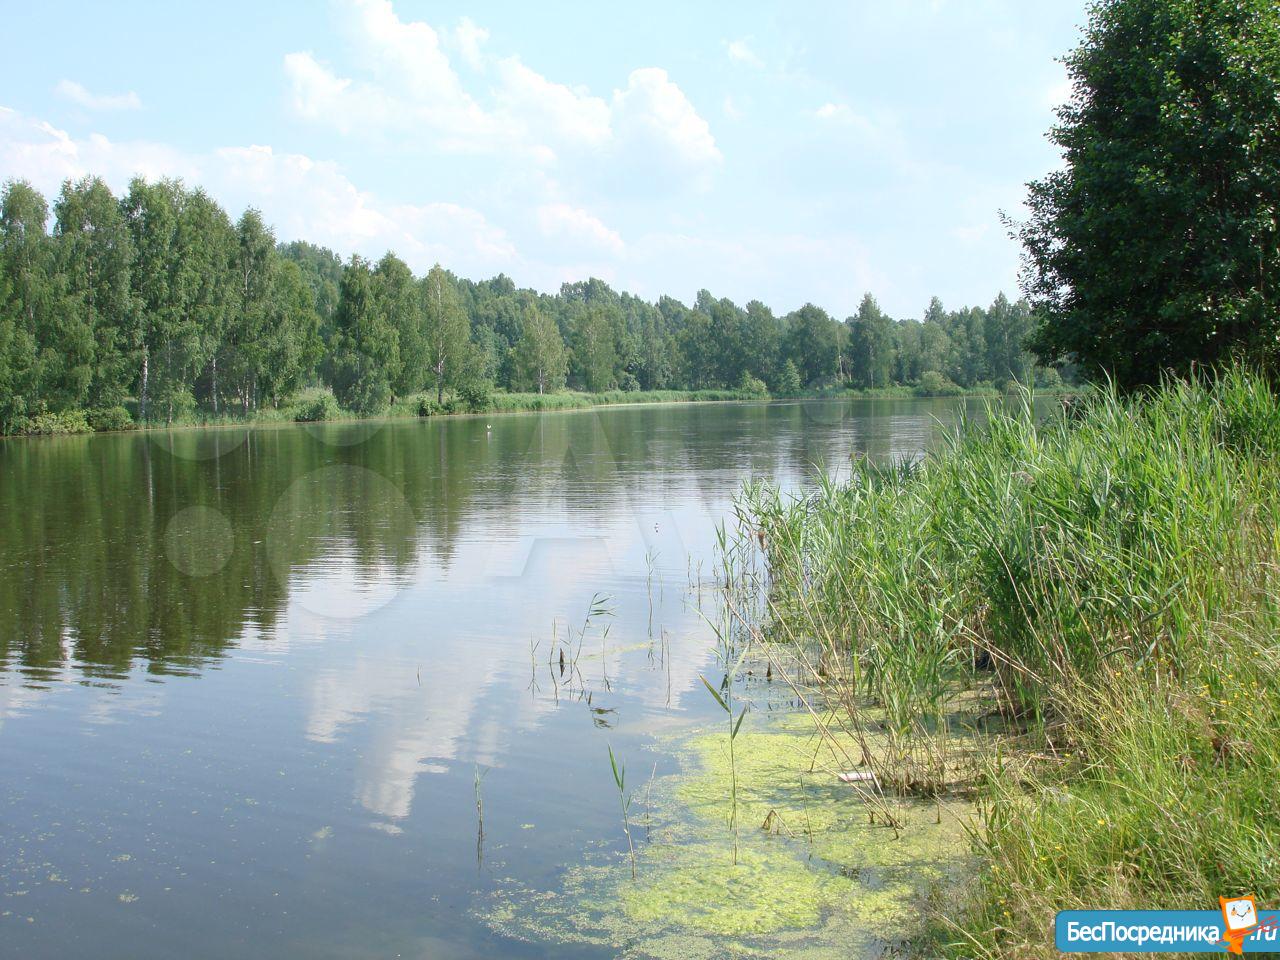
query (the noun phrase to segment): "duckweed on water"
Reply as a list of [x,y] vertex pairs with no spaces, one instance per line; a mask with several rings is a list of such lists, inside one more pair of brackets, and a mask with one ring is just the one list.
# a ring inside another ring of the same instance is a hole
[[661,746],[679,757],[681,773],[653,782],[650,842],[637,849],[638,878],[632,882],[627,857],[604,847],[587,851],[583,863],[566,868],[560,891],[533,891],[513,882],[492,901],[484,919],[495,932],[520,939],[602,946],[628,958],[790,957],[817,960],[830,956],[874,956],[887,943],[909,938],[918,927],[921,902],[928,889],[963,870],[966,847],[961,823],[970,811],[962,804],[913,803],[904,810],[905,827],[896,840],[891,829],[870,823],[867,810],[852,787],[839,781],[812,734],[812,724],[805,716],[760,717],[737,740],[739,848],[735,867],[730,836],[727,741],[723,729],[695,730]]

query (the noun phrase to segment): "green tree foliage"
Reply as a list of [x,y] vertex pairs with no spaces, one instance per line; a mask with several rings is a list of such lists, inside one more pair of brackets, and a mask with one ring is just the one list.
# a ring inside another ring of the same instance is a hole
[[319,317],[321,337],[327,342],[332,333],[333,318],[336,312],[339,296],[339,288],[344,267],[341,257],[329,249],[299,240],[280,245],[278,252],[283,259],[295,263],[311,292],[315,309]]
[[573,326],[570,370],[574,383],[581,389],[596,392],[612,389],[618,385],[615,376],[615,364],[617,357],[615,346],[615,332],[612,313],[609,308],[598,304],[579,308]]
[[135,178],[121,202],[122,211],[132,239],[135,257],[131,274],[135,322],[131,325],[130,348],[135,358],[140,418],[146,419],[154,385],[153,354],[166,348],[183,316],[183,310],[179,298],[180,289],[179,274],[180,260],[177,247],[178,219],[184,199],[181,185],[175,181],[163,181],[149,185],[143,178]]
[[423,302],[410,268],[392,253],[387,253],[378,263],[374,273],[378,312],[385,317],[395,332],[398,349],[398,360],[390,378],[394,395],[404,396],[422,390],[426,381],[426,371],[429,352],[423,320]]
[[373,272],[368,261],[354,255],[344,270],[336,314],[330,371],[330,380],[336,397],[344,407],[363,414],[375,414],[385,409],[392,396],[391,377],[399,363],[396,328],[379,308],[379,295]]
[[55,296],[55,273],[52,262],[53,246],[46,232],[48,208],[44,198],[25,181],[11,181],[5,184],[0,204],[0,275],[3,279],[0,320],[4,328],[0,335],[0,388],[6,392],[0,398],[0,411],[7,432],[20,428],[26,417],[44,409],[43,386],[43,358],[39,341],[51,331],[50,314]]
[[744,374],[749,374],[753,379],[768,383],[777,373],[783,327],[770,308],[758,300],[753,300],[747,303],[742,323],[742,354]]
[[[236,356],[248,332],[262,329],[258,318],[246,319],[241,314],[246,267],[242,262],[242,238],[223,209],[203,190],[197,189],[184,195],[178,219],[177,248],[176,316],[154,352],[159,377],[156,412],[171,420],[196,405],[197,375],[208,369],[200,391],[214,415],[224,411],[228,398],[239,400],[238,409],[249,410],[250,361]],[[230,390],[221,368],[230,366]],[[254,279],[251,288],[256,296],[259,285]]]
[[1082,43],[1065,60],[1074,91],[1049,136],[1065,152],[1064,168],[1030,185],[1030,219],[1017,230],[1026,248],[1025,290],[1041,318],[1034,337],[1035,350],[1045,362],[1075,357],[1090,375],[1109,373],[1123,386],[1150,384],[1166,369],[1184,373],[1193,363],[1215,363],[1235,353],[1274,368],[1280,339],[1280,220],[1280,7],[1272,0],[1104,0],[1093,7]]
[[857,315],[849,320],[849,360],[851,379],[854,385],[861,388],[881,388],[890,385],[896,360],[892,321],[881,310],[875,299],[868,293],[863,298]]
[[567,375],[567,359],[563,341],[553,321],[535,306],[531,306],[524,315],[522,333],[515,349],[515,388],[523,390],[535,390],[540,394],[562,389],[565,384]]
[[774,391],[778,396],[791,397],[799,395],[803,389],[799,372],[794,361],[788,358],[782,365],[775,380]]
[[784,344],[784,356],[794,363],[803,384],[808,387],[825,387],[835,382],[841,355],[842,328],[824,310],[811,304],[807,304],[787,317],[788,330]]
[[25,182],[7,182],[0,197],[0,432],[121,426],[124,403],[139,420],[177,421],[202,416],[244,415],[281,404],[302,387],[328,385],[343,407],[374,414],[396,399],[431,389],[440,405],[448,392],[466,407],[483,407],[492,390],[732,389],[759,396],[763,385],[780,396],[845,385],[878,388],[898,383],[947,390],[1017,379],[1056,384],[1058,374],[1034,366],[1023,344],[1033,319],[1029,306],[999,297],[990,308],[947,311],[935,297],[921,321],[887,318],[868,294],[855,318],[842,325],[811,303],[781,318],[759,300],[741,306],[702,289],[691,307],[667,296],[652,304],[594,279],[563,285],[555,296],[521,288],[505,275],[482,281],[457,280],[438,264],[419,280],[405,262],[389,252],[375,265],[357,255],[345,266],[332,251],[298,240],[280,246],[259,211],[250,209],[235,222],[207,193],[178,181],[134,179],[118,200],[98,178],[65,183],[51,213],[42,196]]
[[468,375],[476,372],[472,350],[469,319],[461,304],[453,278],[437,263],[422,281],[420,295],[422,299],[427,362],[436,391],[438,403],[442,403],[445,388],[456,388],[466,380]]
[[66,182],[54,207],[55,263],[60,282],[56,309],[52,313],[52,341],[58,349],[48,351],[45,367],[49,400],[56,406],[112,406],[123,400],[130,378],[131,325],[134,315],[130,278],[134,255],[133,244],[121,210],[107,186],[99,178],[85,178],[75,183]]
[[33,413],[36,375],[36,356],[35,339],[25,326],[20,299],[14,295],[11,282],[6,276],[0,275],[0,433],[12,433],[22,428],[29,413]]
[[311,381],[322,358],[323,344],[320,333],[320,315],[316,309],[313,290],[297,262],[281,259],[272,264],[267,329],[269,333],[263,353],[263,388],[273,406],[279,406],[281,400]]

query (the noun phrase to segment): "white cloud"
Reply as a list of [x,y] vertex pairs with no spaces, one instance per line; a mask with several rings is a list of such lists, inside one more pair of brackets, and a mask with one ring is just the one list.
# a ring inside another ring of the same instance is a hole
[[281,239],[302,238],[345,253],[354,252],[373,258],[393,249],[419,273],[439,261],[466,275],[489,275],[519,260],[516,247],[502,228],[490,222],[480,211],[446,202],[392,203],[357,187],[337,164],[258,145],[224,147],[202,154],[188,154],[163,145],[140,142],[114,142],[96,133],[80,140],[47,123],[32,120],[0,106],[0,168],[9,176],[28,179],[52,200],[62,181],[92,174],[103,177],[114,190],[123,191],[135,173],[146,177],[177,176],[206,188],[235,218],[247,205],[261,208]]
[[401,21],[389,0],[347,0],[344,6],[348,31],[368,66],[384,78],[395,81],[410,95],[420,100],[452,105],[466,102],[468,98],[442,47],[438,33],[424,21]]
[[836,104],[828,101],[813,112],[814,118],[833,127],[842,127],[857,134],[871,145],[888,152],[905,152],[899,132],[891,123],[878,122],[854,110],[847,104]]
[[541,205],[537,212],[537,222],[544,236],[552,238],[563,237],[584,242],[591,246],[617,253],[621,252],[625,246],[621,236],[588,211],[563,203]]
[[96,133],[82,139],[72,138],[67,132],[46,122],[34,120],[8,108],[0,107],[0,168],[4,175],[28,179],[51,199],[65,179],[76,179],[91,173],[102,177],[114,185],[124,185],[133,174],[155,177],[166,175],[193,177],[199,170],[189,157],[165,145],[139,141],[119,145]]
[[62,97],[86,109],[97,111],[139,110],[143,106],[139,97],[133,90],[122,94],[95,94],[78,82],[68,79],[63,79],[55,86],[55,92]]
[[395,132],[398,145],[529,159],[545,164],[578,158],[595,160],[620,156],[652,158],[656,164],[705,168],[721,159],[709,126],[665,70],[651,66],[631,72],[625,89],[615,90],[608,100],[585,89],[549,79],[515,55],[492,60],[483,51],[489,32],[465,18],[449,38],[460,59],[492,79],[487,89],[469,90],[444,53],[440,34],[426,22],[401,20],[388,0],[344,0],[344,34],[361,59],[363,77],[341,77],[309,52],[293,52],[284,57],[284,72],[290,84],[294,109],[302,117],[332,126],[342,133]]
[[636,69],[629,75],[627,89],[614,91],[613,111],[617,133],[621,139],[648,140],[665,144],[678,159],[699,167],[719,163],[722,158],[708,124],[699,114],[678,86],[670,80],[666,71],[659,67]]
[[757,69],[763,68],[764,62],[752,49],[745,39],[736,39],[731,41],[726,41],[726,47],[729,58],[735,62],[742,63]]
[[[685,232],[655,233],[639,238],[629,245],[627,259],[629,290],[652,299],[667,293],[689,302],[700,288],[710,289],[718,296],[730,296],[742,304],[755,296],[767,302],[776,312],[784,313],[811,301],[840,316],[855,310],[864,291],[873,290],[887,298],[897,294],[889,276],[879,269],[867,245],[852,233],[803,234],[785,231],[754,230],[731,236]],[[662,278],[657,288],[641,281],[652,277]]]
[[550,81],[525,65],[515,56],[498,61],[497,67],[500,84],[497,95],[502,108],[512,122],[528,129],[533,141],[565,142],[596,147],[606,144],[612,136],[610,110],[605,101],[582,90],[574,90],[564,85]]
[[454,41],[464,61],[474,69],[482,69],[484,61],[482,47],[489,37],[489,31],[477,25],[469,17],[462,17],[454,32]]
[[[435,144],[444,150],[463,151],[492,148],[502,139],[499,125],[465,94],[448,84],[445,89],[423,92],[409,99],[376,83],[361,82],[338,76],[308,52],[295,52],[284,57],[284,70],[290,84],[294,109],[301,117],[331,125],[344,134],[368,130],[414,131],[431,135]],[[421,78],[393,89],[409,92],[421,86]]]

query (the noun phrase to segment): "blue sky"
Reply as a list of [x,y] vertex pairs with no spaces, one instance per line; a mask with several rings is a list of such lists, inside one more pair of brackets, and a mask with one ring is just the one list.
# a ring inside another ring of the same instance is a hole
[[1059,159],[1044,135],[1067,88],[1059,57],[1076,42],[1084,2],[909,0],[806,5],[696,4],[439,3],[428,0],[342,0],[303,2],[141,3],[11,5],[4,15],[10,42],[0,65],[0,178],[26,177],[52,197],[64,178],[95,172],[121,190],[132,174],[179,176],[205,186],[234,214],[257,205],[283,240],[299,237],[372,257],[392,248],[420,273],[436,261],[472,279],[504,272],[521,284],[554,291],[562,281],[594,276],[651,299],[665,292],[689,302],[701,287],[743,303],[755,297],[784,312],[811,300],[843,318],[869,289],[896,316],[920,315],[932,294],[951,306],[988,303],[1001,290],[1014,296],[1019,252],[999,223],[998,210],[1019,214],[1026,181],[1053,168]]

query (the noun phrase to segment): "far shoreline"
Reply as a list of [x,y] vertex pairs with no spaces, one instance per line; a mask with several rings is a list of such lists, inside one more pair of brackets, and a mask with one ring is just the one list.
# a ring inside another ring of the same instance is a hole
[[[343,410],[338,415],[319,419],[296,418],[290,412],[298,401],[297,395],[285,406],[260,411],[248,417],[222,420],[162,423],[136,423],[127,429],[101,430],[69,430],[64,432],[0,434],[0,440],[42,440],[247,428],[251,429],[348,424],[367,424],[417,420],[428,422],[436,420],[553,413],[570,413],[609,408],[676,406],[707,404],[773,404],[804,402],[823,402],[998,399],[1013,395],[1018,388],[1002,391],[991,388],[962,388],[957,391],[917,393],[913,387],[898,386],[883,388],[831,390],[786,396],[752,395],[737,390],[611,392],[596,394],[567,391],[545,394],[494,394],[491,400],[498,404],[477,410],[442,411],[424,415],[411,408],[418,394],[396,402],[385,412],[370,417]],[[1081,388],[1064,384],[1034,391],[1037,396],[1062,397],[1080,394]],[[513,399],[517,402],[503,405]]]

